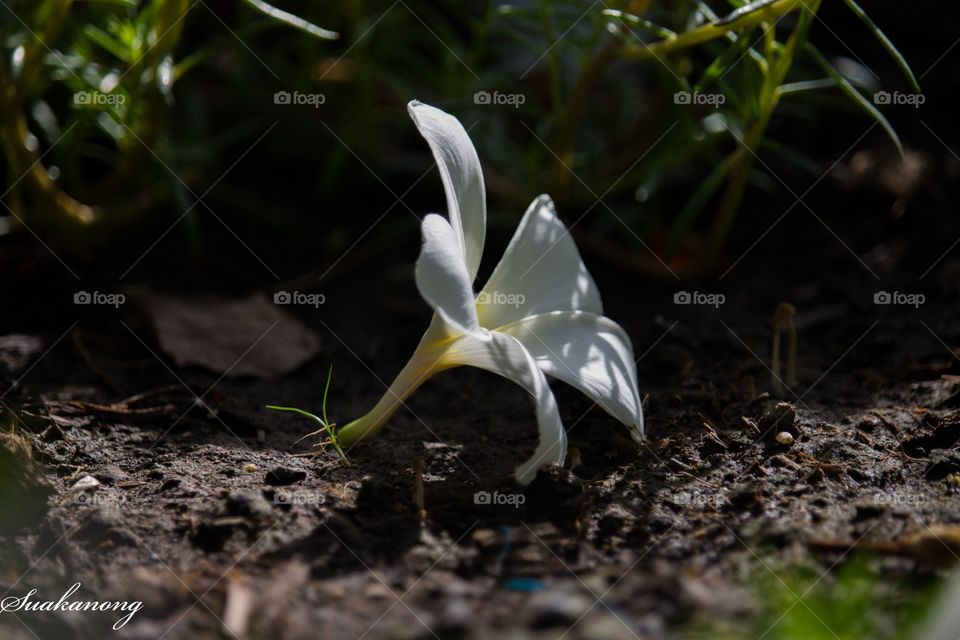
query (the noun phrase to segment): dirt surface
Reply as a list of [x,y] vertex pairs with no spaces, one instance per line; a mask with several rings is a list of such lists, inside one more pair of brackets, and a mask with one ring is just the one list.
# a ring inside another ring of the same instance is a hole
[[[3,638],[226,638],[225,619],[241,638],[656,638],[677,636],[695,618],[744,619],[757,607],[750,576],[766,567],[809,561],[827,571],[843,564],[851,547],[881,551],[877,561],[892,575],[930,576],[954,560],[950,524],[960,522],[955,472],[960,471],[960,396],[956,286],[960,260],[947,254],[921,281],[920,276],[949,245],[953,233],[902,235],[894,222],[865,233],[867,218],[837,225],[839,237],[859,233],[855,249],[823,236],[774,271],[777,255],[757,250],[724,279],[696,283],[630,273],[595,252],[584,255],[605,294],[606,310],[634,338],[649,440],[638,447],[615,421],[570,388],[554,384],[571,444],[579,450],[580,466],[544,472],[525,490],[512,483],[511,471],[535,446],[533,408],[520,388],[476,370],[449,371],[429,381],[375,439],[349,451],[351,467],[297,439],[312,428],[309,420],[264,410],[268,402],[318,410],[329,364],[334,364],[330,416],[341,424],[367,411],[411,352],[428,319],[412,285],[411,255],[397,255],[393,271],[380,265],[339,278],[325,291],[326,305],[296,312],[321,335],[320,356],[295,373],[275,381],[224,378],[195,368],[177,369],[161,354],[149,325],[134,307],[81,309],[69,305],[71,283],[49,289],[47,309],[27,303],[5,317],[0,348],[5,428],[9,472],[31,507],[4,513],[0,573],[3,590],[18,596],[32,589],[53,600],[80,580],[84,599],[142,600],[145,608],[117,633],[109,629],[121,615],[24,613],[0,617]],[[799,383],[780,400],[769,397],[772,309],[786,299],[798,307]],[[674,305],[680,290],[725,294],[721,307]],[[924,293],[923,306],[875,305],[877,291]],[[425,514],[414,503],[415,460],[424,460]],[[478,504],[477,492],[497,492],[504,505]],[[20,280],[4,300],[30,288]]]

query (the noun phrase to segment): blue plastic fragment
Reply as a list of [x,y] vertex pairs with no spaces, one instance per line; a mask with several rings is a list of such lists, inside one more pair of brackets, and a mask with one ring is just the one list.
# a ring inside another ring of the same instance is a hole
[[538,580],[531,578],[520,578],[516,577],[507,579],[504,583],[504,587],[508,590],[526,592],[532,592],[541,590],[544,588],[542,583]]

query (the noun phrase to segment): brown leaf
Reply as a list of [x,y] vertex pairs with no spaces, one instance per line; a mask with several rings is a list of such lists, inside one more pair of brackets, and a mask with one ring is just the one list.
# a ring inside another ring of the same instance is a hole
[[208,295],[187,297],[152,293],[144,294],[142,301],[153,323],[161,349],[180,367],[194,365],[231,377],[252,376],[267,379],[277,378],[296,369],[314,357],[319,351],[319,336],[298,320],[280,310],[261,293],[240,299]]

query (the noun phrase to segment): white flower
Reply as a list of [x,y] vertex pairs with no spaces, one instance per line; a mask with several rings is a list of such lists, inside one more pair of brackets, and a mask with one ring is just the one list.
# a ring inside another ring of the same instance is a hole
[[415,270],[417,288],[436,314],[412,357],[374,408],[366,415],[345,426],[338,435],[345,446],[374,434],[424,381],[436,372],[463,365],[475,366],[503,376],[524,387],[535,399],[540,442],[532,457],[515,471],[520,484],[529,484],[543,465],[563,462],[567,448],[566,437],[558,409],[544,374],[549,374],[579,389],[630,429],[636,440],[643,437],[643,417],[631,342],[621,327],[603,315],[600,295],[566,227],[559,221],[549,196],[541,195],[530,205],[499,264],[478,296],[472,287],[481,258],[485,238],[486,210],[484,183],[478,156],[463,126],[454,116],[414,100],[408,106],[409,113],[434,154],[445,187],[449,220],[433,213],[422,219],[423,246]]

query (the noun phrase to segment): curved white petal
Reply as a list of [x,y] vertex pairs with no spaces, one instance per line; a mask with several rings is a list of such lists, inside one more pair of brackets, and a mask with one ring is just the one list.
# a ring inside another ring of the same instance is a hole
[[620,326],[608,318],[594,313],[575,311],[562,311],[532,316],[497,330],[517,338],[533,356],[541,370],[572,385],[587,395],[611,415],[630,428],[633,436],[639,440],[644,430],[641,400],[638,388],[634,354],[629,338]]
[[478,312],[481,326],[493,329],[531,315],[562,310],[580,310],[602,314],[602,305],[596,284],[584,265],[569,231],[559,219],[549,196],[540,195],[529,207],[502,258],[478,297]]
[[511,380],[524,387],[535,399],[539,438],[539,443],[532,457],[516,469],[515,476],[518,482],[524,485],[529,484],[534,478],[538,469],[552,463],[562,464],[567,451],[566,436],[555,400],[544,375],[531,355],[516,338],[499,332],[490,332],[488,339],[481,339],[471,335],[465,336],[454,343],[443,357],[444,365],[469,365],[490,371]]
[[415,278],[418,290],[431,307],[451,326],[464,333],[476,332],[479,328],[471,280],[456,240],[456,232],[445,218],[436,214],[429,214],[422,221],[423,244],[415,269]]
[[436,108],[416,101],[408,103],[408,111],[421,134],[429,144],[439,169],[446,194],[448,213],[451,226],[456,231],[471,283],[476,276],[484,244],[486,224],[485,189],[481,167],[477,153],[464,127],[455,117]]

